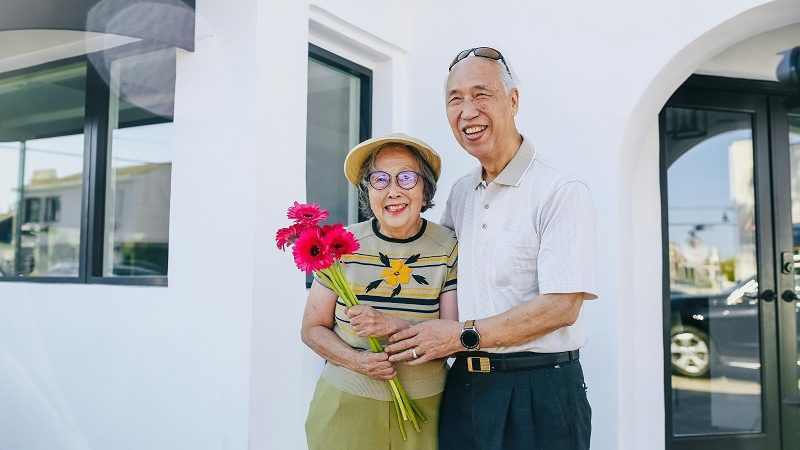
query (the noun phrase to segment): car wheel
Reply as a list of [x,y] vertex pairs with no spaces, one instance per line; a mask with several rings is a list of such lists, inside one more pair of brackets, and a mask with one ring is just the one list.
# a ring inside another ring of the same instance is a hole
[[670,343],[671,353],[671,363],[673,372],[680,375],[696,378],[708,376],[711,364],[711,343],[708,335],[703,331],[690,326],[679,326],[672,327]]

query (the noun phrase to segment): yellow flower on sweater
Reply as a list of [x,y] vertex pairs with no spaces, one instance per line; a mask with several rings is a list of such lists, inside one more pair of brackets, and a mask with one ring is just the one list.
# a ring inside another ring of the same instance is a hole
[[385,281],[391,286],[395,286],[390,295],[391,298],[395,297],[400,294],[402,285],[410,282],[412,276],[417,283],[424,285],[429,284],[425,277],[421,275],[412,275],[413,270],[409,265],[418,261],[421,254],[416,254],[409,257],[403,261],[399,260],[392,261],[387,255],[379,252],[379,257],[381,262],[386,269],[383,270],[380,278],[368,284],[365,290],[366,294],[377,288]]
[[405,284],[409,282],[413,270],[402,261],[396,260],[391,262],[391,267],[384,270],[381,275],[390,285],[395,286],[399,284]]

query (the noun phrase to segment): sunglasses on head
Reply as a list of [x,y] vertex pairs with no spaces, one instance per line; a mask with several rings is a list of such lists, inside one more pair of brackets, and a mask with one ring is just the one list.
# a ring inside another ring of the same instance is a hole
[[[390,185],[392,176],[388,173],[383,171],[376,171],[369,174],[366,178],[369,184],[376,190],[382,190],[386,188]],[[413,171],[401,171],[395,176],[397,185],[406,190],[409,190],[415,187],[421,174]]]
[[510,76],[511,73],[507,63],[502,55],[498,50],[488,47],[477,47],[468,49],[461,52],[454,58],[447,71],[451,71],[453,66],[467,57],[471,54],[474,54],[475,56],[482,57],[502,62],[502,63]]

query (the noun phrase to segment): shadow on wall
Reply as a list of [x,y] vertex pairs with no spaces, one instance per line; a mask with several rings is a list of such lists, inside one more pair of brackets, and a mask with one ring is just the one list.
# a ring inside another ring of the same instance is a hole
[[[27,342],[27,351],[20,353],[30,361],[20,361],[13,354],[0,349],[0,431],[0,449],[50,450],[55,449],[87,450],[91,448],[60,392],[40,341],[32,340]],[[17,311],[14,315],[14,324],[4,326],[0,334],[0,341],[12,334],[31,336],[38,336],[37,330],[29,330],[24,333],[19,332],[21,327],[33,328],[33,324],[19,315]],[[3,314],[0,306],[0,317],[12,317],[8,314]],[[21,432],[21,430],[37,430],[36,433]],[[2,404],[15,406],[11,408],[3,408]],[[36,368],[35,372],[28,369]]]

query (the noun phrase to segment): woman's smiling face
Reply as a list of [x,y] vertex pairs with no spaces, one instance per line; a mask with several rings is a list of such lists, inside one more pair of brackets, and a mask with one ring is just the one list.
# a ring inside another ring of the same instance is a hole
[[421,172],[419,164],[407,148],[397,145],[391,145],[380,149],[374,160],[374,167],[371,171],[382,171],[388,173],[391,178],[391,182],[385,189],[378,190],[369,185],[369,196],[370,206],[374,215],[378,222],[381,233],[388,237],[402,239],[412,237],[417,233],[422,222],[421,215],[424,199],[424,183],[420,175],[415,186],[410,189],[404,189],[398,185],[396,177],[398,173],[405,171]]

